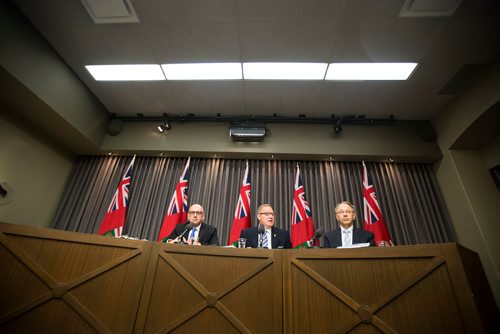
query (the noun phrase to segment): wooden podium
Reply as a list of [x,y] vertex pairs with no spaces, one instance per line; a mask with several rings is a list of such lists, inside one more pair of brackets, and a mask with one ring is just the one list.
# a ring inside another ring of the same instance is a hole
[[159,244],[154,242],[122,239],[0,223],[0,332],[5,333],[51,333],[62,332],[95,333],[423,333],[471,333],[492,332],[498,328],[498,311],[476,254],[456,244],[445,244],[393,247],[389,248],[270,250]]
[[241,333],[282,333],[282,253],[257,249],[243,249],[162,244],[153,251],[144,286],[143,297],[135,329],[137,333]]
[[[285,308],[284,333],[293,333],[480,333],[493,326],[498,310],[490,291],[480,291],[485,286],[489,287],[476,254],[456,244],[438,244],[434,245],[404,246],[384,248],[299,250],[287,252],[283,259],[284,265],[284,302]],[[474,279],[469,279],[464,262],[468,265],[475,263]],[[470,281],[483,281],[482,286],[471,286]],[[481,315],[485,316],[486,327],[483,327]],[[485,313],[477,312],[481,306]]]

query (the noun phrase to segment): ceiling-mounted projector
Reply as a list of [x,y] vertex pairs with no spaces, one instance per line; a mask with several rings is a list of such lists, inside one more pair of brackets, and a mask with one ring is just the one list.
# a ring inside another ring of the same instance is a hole
[[266,135],[266,128],[262,127],[230,127],[229,134],[230,138],[234,141],[241,141],[245,142],[254,141],[262,141]]

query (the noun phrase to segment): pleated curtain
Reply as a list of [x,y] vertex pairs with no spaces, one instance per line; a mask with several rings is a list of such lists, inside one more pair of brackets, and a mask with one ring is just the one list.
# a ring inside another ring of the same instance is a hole
[[[323,227],[327,231],[335,229],[338,225],[335,218],[335,206],[339,201],[349,200],[356,206],[357,215],[356,226],[363,227],[362,162],[257,160],[249,160],[251,188],[251,203],[252,225],[257,224],[256,209],[260,204],[267,203],[272,205],[276,213],[276,226],[290,231],[296,164],[300,165],[302,180],[304,184],[306,197],[310,205],[315,227]],[[451,242],[456,240],[444,202],[435,178],[431,164],[401,163],[381,163],[365,162],[373,184],[386,224],[395,245],[402,245]],[[125,170],[132,157],[120,156],[78,156],[73,171],[62,198],[53,223],[53,228],[86,233],[96,233]],[[138,239],[156,240],[163,219],[187,158],[147,157],[136,157],[132,173],[124,234]],[[192,159],[189,170],[188,205],[198,203],[204,207],[206,215],[205,222],[216,227],[222,244],[227,244],[247,160],[225,159]]]

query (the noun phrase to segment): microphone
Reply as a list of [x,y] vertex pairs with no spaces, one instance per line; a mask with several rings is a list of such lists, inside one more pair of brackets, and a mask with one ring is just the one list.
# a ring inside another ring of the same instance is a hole
[[259,224],[258,227],[258,248],[262,248],[262,237],[265,232],[265,227],[261,224]]
[[186,232],[192,229],[194,225],[192,223],[188,223],[185,227],[184,231],[181,234],[178,238],[178,243],[185,243],[182,240],[182,238]]
[[324,233],[324,229],[323,227],[319,227],[315,232],[312,238],[308,242],[308,243],[310,246],[314,246],[315,245],[315,241],[319,239]]

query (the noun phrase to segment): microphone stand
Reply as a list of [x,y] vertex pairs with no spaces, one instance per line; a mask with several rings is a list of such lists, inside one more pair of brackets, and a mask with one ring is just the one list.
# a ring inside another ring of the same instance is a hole
[[318,246],[316,246],[316,242],[318,239],[318,237],[317,236],[313,236],[313,237],[310,241],[310,246],[311,248],[315,248],[316,249],[320,247]]
[[262,224],[261,226],[259,223],[258,227],[258,231],[257,229],[258,235],[258,248],[262,248],[263,238],[263,234],[265,233],[265,229]]
[[188,244],[188,243],[183,241],[182,238],[186,232],[192,229],[193,228],[193,224],[189,223],[190,224],[187,224],[184,230],[178,238],[177,244]]

